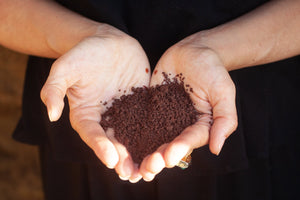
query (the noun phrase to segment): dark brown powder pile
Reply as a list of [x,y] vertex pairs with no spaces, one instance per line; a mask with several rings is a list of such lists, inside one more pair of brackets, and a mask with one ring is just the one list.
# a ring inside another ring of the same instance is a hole
[[195,123],[200,113],[196,111],[190,98],[186,90],[193,92],[191,88],[187,85],[185,86],[189,89],[185,89],[182,74],[178,75],[171,80],[164,72],[164,84],[148,88],[132,88],[132,94],[128,95],[124,95],[114,101],[112,105],[102,116],[101,126],[106,130],[109,128],[114,128],[115,138],[126,147],[128,151],[131,155],[134,162],[140,164],[144,157],[154,152],[160,146],[165,143],[168,143],[181,133],[185,128]]

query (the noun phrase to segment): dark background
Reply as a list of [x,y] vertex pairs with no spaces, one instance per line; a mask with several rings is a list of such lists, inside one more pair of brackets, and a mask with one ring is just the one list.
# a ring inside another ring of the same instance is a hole
[[15,141],[10,137],[15,127],[21,114],[21,101],[25,69],[28,56],[14,52],[0,46],[0,200],[42,200],[43,196],[40,175],[37,147],[19,143]]

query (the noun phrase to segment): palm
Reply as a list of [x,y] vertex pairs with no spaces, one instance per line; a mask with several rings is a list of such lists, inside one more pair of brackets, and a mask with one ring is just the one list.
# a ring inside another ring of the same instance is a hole
[[235,101],[235,88],[226,69],[222,65],[222,63],[217,55],[212,50],[199,48],[189,45],[176,47],[176,45],[168,50],[162,57],[155,68],[154,73],[151,79],[151,85],[161,84],[163,79],[162,72],[174,75],[182,73],[185,78],[183,82],[191,88],[190,97],[195,104],[195,108],[201,113],[203,113],[196,124],[186,128],[181,134],[170,143],[164,145],[151,155],[147,157],[142,163],[140,171],[144,178],[152,179],[163,167],[172,167],[178,163],[181,158],[188,154],[194,149],[210,143],[210,148],[212,152],[218,154],[221,141],[235,128],[234,122],[230,122],[236,120]]
[[101,115],[108,105],[104,102],[110,103],[112,99],[118,97],[133,87],[140,87],[144,85],[149,86],[150,73],[148,73],[149,65],[146,55],[140,45],[134,40],[123,40],[123,38],[117,43],[118,40],[104,37],[92,37],[84,40],[56,61],[53,65],[47,81],[45,84],[41,94],[43,100],[47,106],[50,117],[54,121],[59,118],[63,105],[63,97],[67,93],[70,109],[70,121],[73,127],[87,144],[93,149],[96,154],[108,167],[115,168],[118,174],[123,177],[132,175],[134,169],[134,165],[125,147],[119,143],[114,139],[113,134],[105,133],[99,124],[101,119]]

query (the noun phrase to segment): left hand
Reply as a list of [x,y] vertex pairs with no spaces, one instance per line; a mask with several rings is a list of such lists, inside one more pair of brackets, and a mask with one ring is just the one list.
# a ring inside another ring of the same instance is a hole
[[161,84],[163,80],[162,71],[173,76],[182,73],[185,78],[184,83],[189,84],[193,91],[190,95],[191,99],[195,104],[195,108],[203,114],[197,123],[188,127],[177,137],[172,142],[163,145],[155,152],[145,158],[140,167],[140,172],[144,180],[151,181],[162,169],[166,167],[170,168],[175,166],[184,156],[192,152],[192,150],[208,144],[211,152],[218,155],[226,138],[237,128],[237,117],[235,103],[235,87],[230,77],[219,56],[216,52],[209,48],[200,45],[197,39],[197,34],[194,34],[171,47],[166,51],[159,61],[153,73],[151,80],[151,85]]

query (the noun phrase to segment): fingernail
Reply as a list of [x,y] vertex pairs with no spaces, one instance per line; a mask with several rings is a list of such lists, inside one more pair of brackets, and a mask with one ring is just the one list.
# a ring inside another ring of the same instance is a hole
[[129,177],[123,177],[120,175],[119,174],[119,178],[124,181],[126,181],[131,177],[127,176]]
[[142,177],[141,175],[136,176],[138,177],[129,178],[129,182],[133,183],[137,183]]
[[106,167],[110,169],[114,169],[115,166],[110,164],[107,164]]
[[125,165],[123,169],[123,173],[121,174],[123,174],[123,178],[126,177],[128,177],[127,181],[131,176],[132,174],[132,170],[130,166]]
[[118,163],[119,162],[119,158],[117,152],[111,152],[110,155],[110,159],[106,161],[106,164],[107,168],[112,169],[114,169]]
[[57,109],[51,108],[49,108],[48,112],[49,120],[52,122],[57,120],[58,118],[58,113]]
[[[119,157],[117,152],[112,150],[111,150],[109,154],[110,154],[108,158],[106,159],[104,163],[105,163],[106,167],[110,169],[114,169],[119,161]],[[98,156],[99,158],[101,157],[99,156]],[[100,153],[99,154],[100,156]]]
[[218,156],[220,153],[224,144],[226,138],[223,138],[222,141],[221,140],[218,146],[218,150],[216,154]]
[[54,110],[49,110],[48,113],[49,118],[50,122],[53,122],[54,121],[53,114],[54,116],[53,111]]
[[149,182],[153,180],[155,176],[155,175],[151,173],[147,173],[145,177],[143,177],[143,180],[147,182]]

